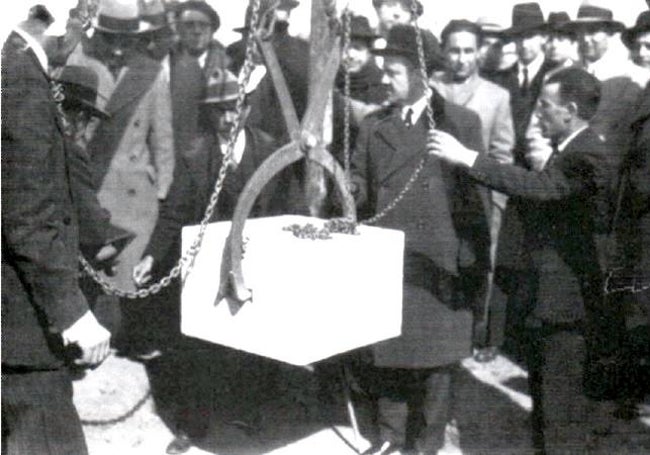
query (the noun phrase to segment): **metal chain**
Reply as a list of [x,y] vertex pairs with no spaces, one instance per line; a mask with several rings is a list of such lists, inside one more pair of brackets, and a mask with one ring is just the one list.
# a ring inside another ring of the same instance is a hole
[[[351,154],[350,151],[351,146],[350,137],[351,108],[352,110],[350,93],[351,91],[351,83],[349,65],[344,64],[344,120],[344,166],[345,176],[348,182],[350,181]],[[343,39],[343,56],[346,57],[351,41],[351,20],[352,14],[349,7],[345,7],[343,19],[343,28],[344,32]]]
[[147,389],[143,396],[125,413],[120,416],[114,418],[106,419],[80,419],[82,426],[92,426],[96,427],[101,426],[110,426],[125,422],[125,421],[134,416],[136,412],[140,410],[149,399],[152,395],[151,387]]
[[[246,47],[245,61],[243,68],[243,79],[239,82],[236,106],[236,121],[232,128],[223,162],[208,205],[205,211],[198,234],[191,245],[166,276],[157,283],[152,284],[145,288],[134,291],[127,291],[119,289],[106,280],[98,271],[94,269],[86,259],[80,255],[79,260],[85,273],[91,277],[96,283],[100,285],[104,293],[128,299],[135,299],[144,298],[156,294],[170,285],[173,280],[179,277],[183,266],[187,265],[186,275],[190,273],[196,256],[201,248],[206,229],[212,217],[228,171],[233,162],[233,152],[237,136],[242,126],[242,117],[246,93],[246,89],[253,67],[253,55],[255,43],[253,39],[249,37]],[[251,24],[257,24],[260,6],[260,0],[250,0],[252,5]]]

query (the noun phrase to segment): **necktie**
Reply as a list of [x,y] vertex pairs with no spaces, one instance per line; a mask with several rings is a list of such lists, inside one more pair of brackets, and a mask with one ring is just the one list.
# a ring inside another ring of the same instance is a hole
[[521,88],[521,90],[523,94],[527,94],[529,83],[529,75],[528,68],[524,66],[523,71],[523,77],[524,75],[523,82]]
[[404,122],[407,128],[411,128],[413,125],[413,121],[412,123],[413,117],[413,109],[411,108],[409,108],[406,112],[404,120]]

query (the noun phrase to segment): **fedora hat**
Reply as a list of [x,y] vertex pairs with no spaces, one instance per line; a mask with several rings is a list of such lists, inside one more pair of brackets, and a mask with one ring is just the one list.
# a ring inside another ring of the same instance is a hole
[[377,39],[380,35],[374,32],[371,28],[369,22],[367,18],[363,16],[352,16],[350,22],[350,38],[355,39],[371,41]]
[[650,32],[650,9],[641,13],[637,18],[636,22],[634,26],[623,31],[621,36],[622,40],[627,47],[632,47],[636,38],[639,34],[644,33]]
[[198,11],[202,13],[209,18],[212,28],[214,31],[218,30],[221,24],[219,15],[217,13],[206,1],[202,0],[190,0],[179,4],[176,9],[176,21],[180,20],[181,16],[186,11]]
[[237,100],[239,88],[239,83],[237,77],[227,69],[223,68],[218,68],[208,77],[205,94],[206,93],[203,103],[209,104],[229,102]]
[[[414,1],[415,5],[415,11],[417,18],[423,14],[423,7],[422,3],[418,0],[397,0],[408,10],[412,10],[413,6],[412,7]],[[379,8],[388,0],[373,0],[372,4],[375,9]]]
[[123,34],[136,34],[150,31],[152,27],[149,23],[141,20],[140,15],[138,0],[100,0],[97,17],[94,21],[93,25],[95,29],[106,33]]
[[[299,0],[261,0],[260,3],[258,15],[260,18],[272,9],[290,11],[297,7],[299,4]],[[246,8],[245,19],[245,26],[234,28],[233,31],[240,33],[246,33],[251,29],[252,13],[250,5]]]
[[512,12],[512,24],[510,28],[505,31],[505,35],[512,37],[529,33],[544,32],[545,23],[543,14],[539,4],[535,2],[530,2],[528,3],[522,3],[514,5]]
[[613,19],[613,15],[612,10],[591,4],[583,4],[579,7],[576,19],[565,24],[563,28],[571,30],[572,29],[576,30],[588,27],[600,27],[608,29],[613,32],[617,32],[625,30],[624,24]]
[[[408,25],[397,24],[391,28],[388,35],[386,48],[380,49],[373,49],[371,53],[381,56],[402,56],[411,60],[416,66],[419,65],[419,60],[417,40],[417,31],[415,27]],[[443,60],[438,47],[432,40],[433,35],[426,33],[421,33],[425,63],[427,74],[435,69],[443,68]]]
[[140,18],[144,21],[150,24],[150,31],[158,30],[168,26],[167,12],[163,3],[162,0],[138,0],[139,6]]
[[97,105],[98,91],[98,76],[94,71],[86,67],[69,65],[64,67],[56,80],[62,84],[63,92],[66,100],[78,104],[81,108],[86,110],[98,118],[105,119],[109,117],[107,113]]

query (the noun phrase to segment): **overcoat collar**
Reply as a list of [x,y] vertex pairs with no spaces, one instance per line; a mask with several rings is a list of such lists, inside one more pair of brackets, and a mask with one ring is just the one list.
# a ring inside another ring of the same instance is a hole
[[[402,168],[423,157],[426,152],[426,141],[428,126],[428,117],[425,110],[420,117],[417,123],[410,128],[407,128],[401,118],[399,107],[395,106],[387,116],[379,122],[375,129],[375,135],[389,147],[391,153],[385,164],[381,167],[383,172],[379,176],[379,182],[383,181]],[[444,121],[444,98],[434,89],[431,100],[436,126]]]
[[141,99],[143,93],[150,89],[154,81],[161,70],[160,63],[141,54],[136,54],[129,59],[126,66],[128,68],[119,81],[115,90],[106,105],[105,109],[111,116],[126,106]]

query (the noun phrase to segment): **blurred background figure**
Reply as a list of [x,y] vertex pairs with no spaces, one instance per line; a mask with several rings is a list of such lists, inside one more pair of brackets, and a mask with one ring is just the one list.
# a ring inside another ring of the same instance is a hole
[[638,17],[635,25],[622,33],[622,39],[625,44],[630,50],[633,62],[639,66],[650,70],[650,11],[643,11]]
[[551,12],[548,17],[546,26],[547,30],[548,38],[544,49],[547,60],[555,64],[559,67],[566,66],[570,66],[578,61],[577,40],[575,34],[562,26],[571,21],[569,16],[565,11],[559,12]]
[[[93,133],[88,145],[93,176],[99,188],[98,197],[101,205],[110,212],[113,223],[136,234],[134,240],[119,253],[114,276],[107,279],[122,290],[136,290],[131,278],[131,269],[139,259],[157,220],[159,201],[166,199],[172,181],[175,157],[173,137],[170,87],[160,62],[143,54],[138,45],[142,33],[156,30],[152,24],[141,20],[137,0],[101,0],[92,38],[70,57],[68,63],[92,69],[98,76],[100,94],[110,118],[101,121]],[[145,301],[134,302],[124,301],[122,307],[124,327],[116,342],[121,351],[125,354],[148,349],[136,347],[141,321],[134,309],[139,305],[146,305]]]
[[490,81],[495,73],[505,70],[516,62],[516,57],[514,53],[504,54],[504,48],[506,41],[503,34],[505,27],[494,22],[489,17],[481,17],[476,22],[480,29],[482,38],[479,53],[479,63],[481,75]]

